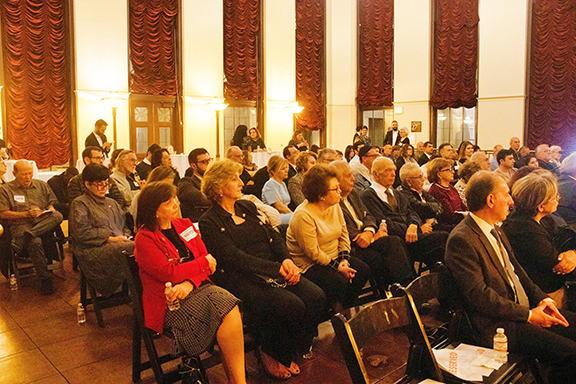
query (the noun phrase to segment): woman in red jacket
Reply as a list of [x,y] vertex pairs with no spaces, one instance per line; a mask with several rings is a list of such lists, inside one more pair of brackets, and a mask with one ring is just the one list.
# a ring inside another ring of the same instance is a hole
[[[239,300],[227,291],[212,284],[208,277],[216,270],[216,260],[208,253],[197,231],[190,220],[180,218],[180,207],[176,197],[177,188],[168,182],[153,182],[146,185],[139,196],[137,223],[138,230],[135,241],[135,257],[139,266],[143,289],[142,297],[146,327],[160,333],[166,328],[170,328],[175,336],[176,348],[185,350],[189,355],[200,355],[216,340],[223,355],[223,361],[230,383],[246,383],[245,374],[242,322],[238,306]],[[177,300],[180,302],[180,309],[169,310],[167,306]],[[167,297],[165,293],[166,282],[172,283],[172,291]]]

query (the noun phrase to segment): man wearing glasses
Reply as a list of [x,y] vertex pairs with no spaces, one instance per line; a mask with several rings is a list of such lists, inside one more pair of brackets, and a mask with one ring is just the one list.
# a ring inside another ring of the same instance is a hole
[[206,148],[196,148],[191,151],[188,156],[190,167],[186,170],[185,177],[180,180],[178,184],[178,195],[181,205],[182,216],[188,218],[193,222],[198,222],[203,213],[211,206],[210,201],[202,194],[200,190],[202,179],[206,170],[212,159]]
[[26,250],[34,266],[41,283],[41,294],[48,295],[55,293],[52,277],[47,266],[47,261],[42,236],[51,234],[63,219],[62,214],[55,210],[54,205],[59,201],[45,181],[33,179],[33,166],[26,160],[19,160],[14,165],[14,172],[15,180],[6,183],[0,190],[0,218],[9,223],[13,241],[12,245],[15,252],[21,257]]
[[[73,200],[86,192],[86,189],[82,174],[80,174],[75,176],[69,181],[67,190],[68,192],[69,203],[71,204]],[[82,155],[84,165],[93,164],[103,165],[104,159],[104,155],[100,147],[90,146],[83,150]],[[124,203],[124,199],[116,184],[109,178],[109,187],[107,197],[109,197],[116,201],[122,207]]]

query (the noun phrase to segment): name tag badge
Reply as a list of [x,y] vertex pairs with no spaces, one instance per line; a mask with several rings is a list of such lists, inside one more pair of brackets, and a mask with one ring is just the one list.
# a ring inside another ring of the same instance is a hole
[[187,242],[193,239],[197,236],[197,234],[193,227],[189,227],[180,234],[181,237]]
[[14,195],[14,198],[15,202],[21,203],[25,203],[25,196],[23,195]]

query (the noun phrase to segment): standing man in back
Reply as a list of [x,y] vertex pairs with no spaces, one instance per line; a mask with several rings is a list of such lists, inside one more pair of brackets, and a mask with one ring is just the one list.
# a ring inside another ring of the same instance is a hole
[[391,123],[391,130],[389,130],[386,134],[383,144],[384,146],[388,144],[392,146],[396,145],[400,145],[401,138],[398,129],[398,122],[394,119]]
[[104,155],[107,157],[111,149],[113,142],[108,142],[105,134],[108,124],[102,119],[96,120],[94,131],[89,135],[87,137],[85,141],[85,147],[94,146],[101,148]]

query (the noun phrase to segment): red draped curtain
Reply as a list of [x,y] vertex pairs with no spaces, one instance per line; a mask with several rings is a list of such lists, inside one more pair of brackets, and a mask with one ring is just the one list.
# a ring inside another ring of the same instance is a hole
[[430,102],[432,106],[439,109],[464,107],[471,108],[475,106],[477,101],[477,74],[478,52],[478,24],[479,20],[478,7],[478,0],[435,0],[434,51],[433,62],[432,95]]
[[296,0],[296,99],[305,109],[296,116],[296,128],[310,131],[319,130],[325,127],[325,44],[325,0]]
[[38,167],[42,168],[69,163],[71,156],[71,118],[72,102],[69,51],[70,47],[67,31],[68,10],[66,1],[52,0],[3,0],[1,8],[3,63],[6,110],[6,126],[8,142],[12,144],[15,158],[23,158],[36,161]]
[[176,46],[179,4],[179,0],[129,0],[130,14],[130,60],[131,64],[130,83],[131,92],[142,94],[175,96],[178,92],[179,86],[177,71],[176,52]]
[[538,145],[544,143],[554,144],[576,150],[576,3],[572,0],[534,0],[532,8],[532,24],[530,50],[530,72],[528,84],[528,119],[526,135],[526,144],[533,149]]
[[393,105],[393,88],[392,84],[394,29],[394,0],[358,0],[358,21],[359,25],[358,36],[358,78],[357,105],[362,108],[373,108]]
[[260,0],[224,0],[224,73],[225,77],[224,86],[224,97],[228,102],[239,101],[256,101],[259,93],[258,62],[258,37],[260,22]]

